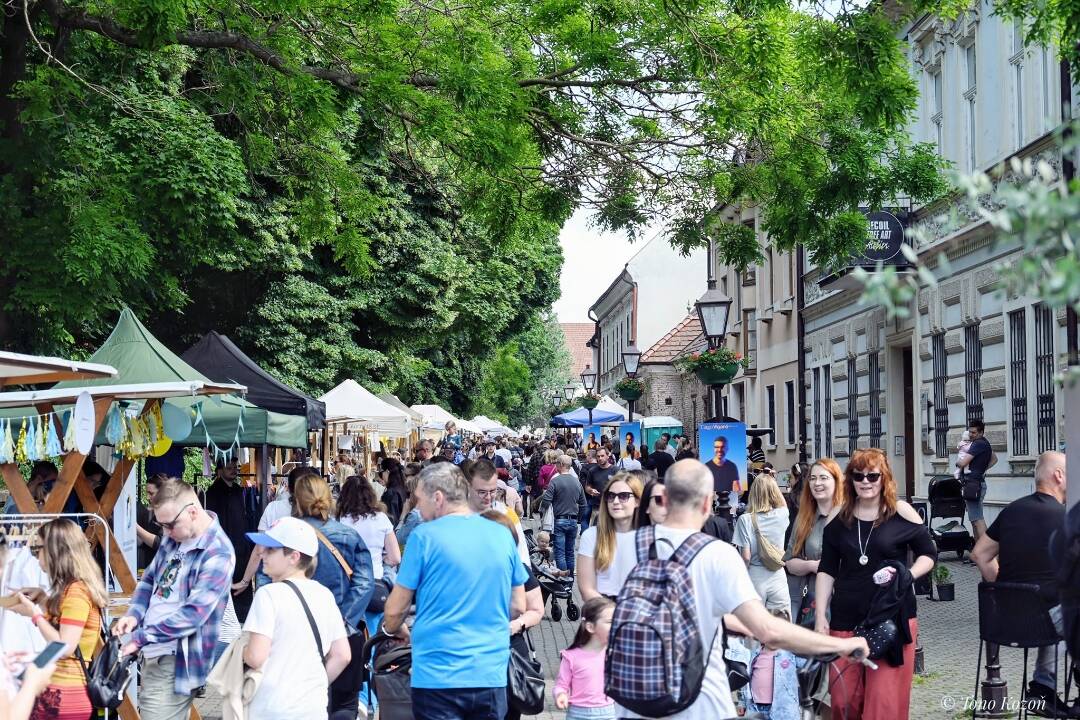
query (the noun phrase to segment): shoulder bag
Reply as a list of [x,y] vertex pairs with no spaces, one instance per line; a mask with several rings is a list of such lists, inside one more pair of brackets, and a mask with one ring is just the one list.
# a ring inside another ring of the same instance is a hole
[[758,554],[762,563],[767,569],[775,571],[784,567],[784,550],[776,546],[761,533],[757,519],[757,514],[752,512],[751,519],[758,542]]
[[321,660],[325,661],[326,654],[324,651],[319,632],[315,620],[308,604],[302,593],[296,585],[291,580],[287,580],[283,583],[291,588],[297,596],[303,608],[313,634]]
[[533,658],[534,651],[527,629],[523,633],[527,649],[523,650],[511,643],[510,648],[510,657],[507,674],[507,698],[509,706],[523,715],[536,715],[543,711],[546,683],[541,664]]

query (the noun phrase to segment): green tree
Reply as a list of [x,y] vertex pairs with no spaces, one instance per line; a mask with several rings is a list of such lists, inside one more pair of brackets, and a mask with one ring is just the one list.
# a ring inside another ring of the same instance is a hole
[[500,347],[486,365],[479,388],[479,398],[475,405],[477,411],[501,422],[517,427],[530,417],[525,410],[534,389],[530,368],[520,356],[519,346],[512,341]]

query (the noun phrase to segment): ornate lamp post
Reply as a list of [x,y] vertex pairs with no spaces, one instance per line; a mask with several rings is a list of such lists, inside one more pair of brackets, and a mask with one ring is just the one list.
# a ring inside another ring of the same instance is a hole
[[[628,347],[622,353],[622,357],[624,369],[628,379],[636,379],[640,360],[642,353],[637,347],[635,342],[632,341]],[[628,422],[632,422],[634,414],[634,404],[641,394],[640,390],[623,390],[620,394],[628,403]]]
[[[711,266],[707,292],[694,304],[702,327],[710,349],[720,347],[727,332],[730,311],[732,300],[716,287]],[[719,417],[720,397],[721,387],[729,382],[731,378],[724,379],[716,378],[709,381],[710,392],[712,396],[714,413]]]
[[586,398],[583,402],[583,406],[588,410],[589,418],[589,424],[592,425],[592,416],[593,410],[596,406],[595,401],[589,398],[595,386],[597,377],[597,373],[591,369],[591,365],[587,365],[585,369],[580,376],[581,382],[586,394]]

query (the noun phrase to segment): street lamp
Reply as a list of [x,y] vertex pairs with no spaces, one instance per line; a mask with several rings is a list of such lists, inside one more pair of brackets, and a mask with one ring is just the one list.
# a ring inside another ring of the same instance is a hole
[[[710,267],[707,292],[695,303],[696,309],[703,333],[707,339],[709,348],[715,348],[720,347],[726,335],[732,301],[725,293],[718,289]],[[715,384],[710,386],[713,402],[714,414],[719,415],[721,384]]]
[[555,408],[559,407],[562,402],[563,402],[561,397],[558,392],[555,392],[550,399],[553,407]]
[[[636,377],[642,353],[637,347],[635,342],[631,341],[630,345],[622,351],[622,356],[624,369],[628,378],[633,379]],[[629,416],[627,422],[633,422],[634,407],[635,399],[627,399]]]
[[566,401],[569,402],[572,400],[576,392],[577,387],[572,380],[568,380],[567,384],[563,389],[563,393]]
[[585,369],[580,376],[581,382],[584,389],[588,394],[594,389],[597,376],[596,372],[591,370],[591,365],[587,365]]

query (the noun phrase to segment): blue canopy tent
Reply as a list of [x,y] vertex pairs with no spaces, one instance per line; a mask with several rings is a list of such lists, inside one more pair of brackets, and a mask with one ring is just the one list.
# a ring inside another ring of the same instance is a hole
[[[591,423],[589,412],[586,408],[578,408],[569,412],[554,416],[549,424],[553,427],[583,427]],[[591,424],[601,424],[607,422],[624,420],[622,415],[595,408],[592,413]]]

